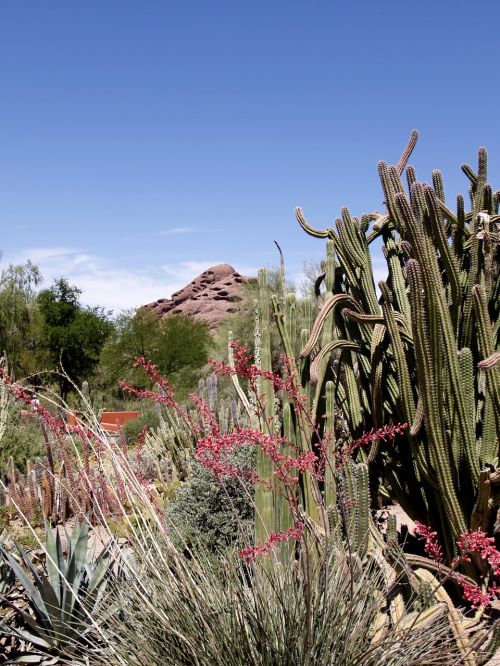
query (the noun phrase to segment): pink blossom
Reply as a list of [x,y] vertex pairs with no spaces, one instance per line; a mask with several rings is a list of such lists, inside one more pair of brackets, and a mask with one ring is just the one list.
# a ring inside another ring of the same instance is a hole
[[439,563],[444,561],[444,558],[442,550],[437,538],[437,532],[431,528],[417,521],[415,523],[415,532],[419,538],[425,540],[424,550],[430,558]]
[[263,544],[252,547],[249,547],[239,550],[239,556],[248,561],[255,561],[258,556],[267,556],[277,543],[284,542],[291,538],[292,538],[298,541],[302,538],[303,530],[303,526],[292,527],[285,531],[271,534]]

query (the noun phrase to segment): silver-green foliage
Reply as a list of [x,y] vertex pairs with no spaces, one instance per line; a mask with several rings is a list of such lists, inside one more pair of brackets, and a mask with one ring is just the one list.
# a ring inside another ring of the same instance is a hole
[[113,560],[110,549],[106,549],[96,558],[88,556],[88,545],[89,527],[85,522],[74,526],[71,537],[67,534],[67,552],[65,557],[59,530],[54,535],[50,527],[46,527],[45,563],[40,567],[21,546],[17,545],[18,557],[7,551],[6,546],[0,546],[1,557],[24,591],[28,600],[30,612],[17,609],[18,623],[0,627],[2,633],[14,636],[33,645],[33,664],[37,654],[50,653],[72,653],[87,643],[87,635],[90,627],[94,627],[109,584]]
[[[172,552],[170,558],[153,558],[143,562],[138,573],[141,583],[118,587],[116,601],[123,610],[122,616],[113,618],[107,628],[111,644],[100,653],[90,656],[90,664],[113,666],[124,663],[146,666],[161,664],[165,666],[269,666],[306,664],[322,666],[407,666],[414,664],[459,664],[459,656],[445,617],[445,607],[436,607],[434,613],[421,612],[423,601],[414,596],[407,600],[408,609],[415,611],[413,615],[396,618],[389,612],[389,596],[398,584],[389,580],[375,561],[349,561],[349,556],[343,550],[330,550],[305,585],[295,563],[280,564],[272,557],[267,567],[246,567],[241,560],[228,556],[216,561],[200,552],[194,560],[187,560]],[[165,554],[170,549],[167,543],[161,549]]]

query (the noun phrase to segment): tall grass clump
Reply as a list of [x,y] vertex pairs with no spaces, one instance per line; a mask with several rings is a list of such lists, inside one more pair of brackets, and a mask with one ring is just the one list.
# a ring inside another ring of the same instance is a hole
[[448,623],[444,606],[435,614],[426,613],[423,598],[412,597],[408,606],[411,610],[392,631],[383,619],[393,590],[376,563],[353,563],[343,551],[331,551],[317,566],[311,579],[307,583],[301,578],[299,566],[281,564],[273,556],[265,568],[254,564],[248,565],[235,554],[226,554],[216,561],[198,550],[195,559],[184,558],[170,549],[168,538],[157,535],[147,558],[136,564],[133,581],[116,589],[113,600],[121,609],[106,626],[111,647],[91,662],[97,664],[148,664],[218,666],[320,664],[342,666],[383,666],[421,664],[459,664],[459,652]]

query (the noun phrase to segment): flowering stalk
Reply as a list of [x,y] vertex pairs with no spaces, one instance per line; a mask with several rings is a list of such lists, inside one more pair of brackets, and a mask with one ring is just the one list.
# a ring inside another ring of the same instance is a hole
[[[221,362],[210,361],[215,375],[234,375],[247,382],[247,389],[252,392],[261,427],[236,427],[230,432],[223,432],[214,413],[202,396],[191,394],[190,398],[196,409],[197,421],[190,413],[175,402],[173,390],[166,379],[161,377],[157,367],[144,359],[139,359],[135,365],[143,368],[144,372],[156,384],[156,390],[137,389],[122,382],[122,388],[137,397],[153,399],[175,411],[196,439],[195,459],[221,481],[229,477],[239,478],[271,492],[274,506],[280,499],[289,514],[291,525],[283,529],[270,529],[262,540],[241,552],[248,561],[268,554],[278,545],[292,538],[304,544],[305,532],[313,530],[315,541],[320,532],[314,518],[326,514],[322,490],[325,468],[331,465],[337,475],[342,473],[360,447],[365,447],[376,441],[391,441],[405,430],[406,424],[388,425],[369,432],[332,450],[333,431],[323,429],[322,424],[314,422],[292,364],[286,357],[282,357],[283,367],[282,375],[258,367],[243,346],[236,341],[231,344],[234,361],[232,365]],[[273,390],[286,395],[297,421],[294,439],[275,431],[265,411],[263,383],[271,384]],[[253,447],[270,463],[271,475],[255,470],[241,469],[233,463],[232,452],[243,447]],[[300,490],[306,479],[314,490],[315,512],[309,504],[305,506],[300,501]],[[324,535],[328,526],[326,521],[321,526]],[[306,435],[308,439],[308,448],[303,447]]]
[[[482,529],[462,533],[457,543],[459,555],[452,560],[451,567],[451,572],[447,577],[461,585],[464,600],[470,603],[473,608],[484,608],[490,606],[493,600],[500,597],[500,553],[495,546],[493,537],[488,537]],[[458,567],[462,564],[471,562],[471,558],[474,554],[479,555],[490,568],[490,576],[493,580],[490,585],[481,587],[464,578],[458,571]],[[415,531],[417,536],[425,542],[424,550],[438,565],[443,563],[444,559],[442,549],[437,538],[437,532],[417,521]]]

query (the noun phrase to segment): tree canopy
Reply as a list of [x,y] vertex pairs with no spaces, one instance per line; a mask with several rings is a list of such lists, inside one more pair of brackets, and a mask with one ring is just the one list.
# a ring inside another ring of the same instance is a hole
[[156,364],[162,374],[166,375],[181,393],[190,388],[196,379],[197,371],[207,363],[212,340],[206,324],[185,316],[177,315],[161,318],[145,309],[141,309],[136,312],[129,311],[123,313],[117,318],[115,329],[104,347],[101,358],[103,373],[110,384],[116,386],[120,379],[124,379],[138,386],[144,385],[147,381],[141,372],[134,369],[132,365],[137,358],[144,357]]
[[63,369],[67,376],[58,375],[61,396],[65,399],[72,388],[72,383],[79,384],[93,375],[98,365],[101,351],[106,340],[115,327],[108,316],[101,307],[85,307],[80,302],[81,290],[61,278],[55,281],[52,287],[41,291],[38,295],[37,302],[41,317],[41,325],[39,345],[40,350],[45,353],[50,369]]
[[11,372],[16,376],[32,372],[36,366],[34,356],[34,352],[36,344],[36,328],[37,310],[35,302],[35,289],[41,280],[40,270],[29,261],[23,265],[10,265],[0,273],[0,355],[5,355]]

